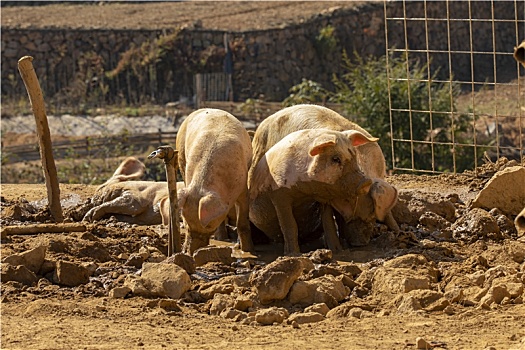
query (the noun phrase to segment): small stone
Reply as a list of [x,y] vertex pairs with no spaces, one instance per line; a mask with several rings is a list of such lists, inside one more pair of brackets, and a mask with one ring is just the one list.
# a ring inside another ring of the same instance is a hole
[[416,340],[416,347],[418,350],[421,349],[431,349],[432,347],[432,345],[428,343],[425,339],[421,337],[417,337]]
[[117,287],[110,290],[109,295],[110,298],[120,299],[124,298],[132,291],[131,288],[127,287]]

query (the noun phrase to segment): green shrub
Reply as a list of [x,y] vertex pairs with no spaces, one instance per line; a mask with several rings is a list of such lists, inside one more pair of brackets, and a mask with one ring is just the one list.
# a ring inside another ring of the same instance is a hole
[[[416,62],[410,62],[404,57],[385,56],[365,59],[355,54],[353,63],[343,51],[343,74],[333,77],[335,92],[328,92],[317,84],[306,80],[290,89],[291,94],[285,101],[288,105],[307,102],[318,102],[319,91],[323,91],[323,98],[328,97],[330,102],[342,104],[345,115],[369,131],[372,135],[380,138],[379,142],[388,164],[398,168],[419,170],[442,171],[470,169],[474,164],[472,148],[458,149],[441,143],[459,142],[464,135],[470,117],[450,112],[455,110],[454,100],[459,93],[458,85],[453,82],[438,83],[434,81],[434,76],[427,78],[427,66]],[[460,163],[455,163],[458,169],[454,168],[453,153]],[[395,159],[392,159],[392,143],[394,147]],[[307,87],[315,85],[315,89],[303,87],[308,82]],[[296,97],[299,91],[301,95],[300,100]]]

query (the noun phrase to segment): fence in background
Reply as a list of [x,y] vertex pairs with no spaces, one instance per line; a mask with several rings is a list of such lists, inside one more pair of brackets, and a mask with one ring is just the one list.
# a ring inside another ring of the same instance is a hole
[[[450,12],[449,1],[431,1],[415,2],[403,0],[402,10],[393,10],[388,5],[389,1],[384,1],[387,72],[389,91],[391,150],[383,150],[391,153],[392,163],[390,167],[394,170],[426,172],[431,173],[454,172],[478,167],[484,158],[494,160],[502,156],[520,161],[524,155],[525,145],[525,81],[522,67],[512,59],[513,50],[525,37],[525,14],[519,1],[514,1],[515,14],[513,19],[498,14],[499,2],[463,1],[464,10]],[[408,63],[402,75],[389,69],[389,58],[405,56],[408,62],[419,62],[426,70],[426,79],[416,79]],[[428,90],[428,101],[422,105],[411,96],[415,84]],[[450,98],[447,106],[435,107],[436,97],[434,93],[437,89],[448,90]],[[395,84],[401,84],[406,90],[407,101],[403,106],[393,100]],[[453,77],[453,65],[466,60],[470,61],[470,72],[463,72],[462,77]],[[512,26],[516,35],[512,37],[498,35],[502,28]],[[476,41],[477,33],[491,32],[491,40]],[[411,35],[415,30],[424,26],[425,37]],[[455,97],[456,89],[462,92]],[[427,29],[432,26],[432,35]]]

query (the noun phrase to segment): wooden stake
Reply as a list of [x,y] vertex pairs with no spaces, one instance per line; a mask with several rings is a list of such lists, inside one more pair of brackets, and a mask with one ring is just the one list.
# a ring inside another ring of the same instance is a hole
[[61,223],[59,224],[36,224],[20,226],[8,226],[2,227],[0,231],[2,239],[4,239],[9,235],[28,235],[44,233],[52,233],[75,232],[83,232],[87,229],[86,225],[77,223]]
[[56,222],[63,222],[63,215],[60,200],[60,192],[56,168],[53,156],[51,140],[47,117],[46,115],[43,95],[32,63],[33,57],[29,56],[24,56],[18,62],[18,68],[26,88],[35,118],[37,134],[39,139],[40,153],[47,191],[48,199],[48,205],[51,215]]
[[169,256],[182,251],[179,221],[179,211],[177,207],[177,185],[176,172],[178,164],[177,157],[178,152],[169,146],[160,146],[157,150],[151,153],[148,157],[148,159],[155,158],[163,159],[166,169],[166,174],[168,186],[170,205],[170,209],[169,213],[170,217],[169,225],[168,246],[168,256]]

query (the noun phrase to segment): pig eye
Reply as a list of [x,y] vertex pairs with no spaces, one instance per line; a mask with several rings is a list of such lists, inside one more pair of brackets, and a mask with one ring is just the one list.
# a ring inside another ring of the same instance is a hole
[[333,156],[332,159],[333,162],[339,164],[341,164],[341,158],[338,156]]

